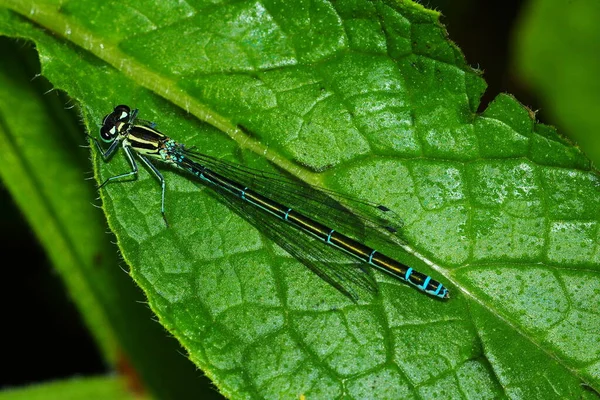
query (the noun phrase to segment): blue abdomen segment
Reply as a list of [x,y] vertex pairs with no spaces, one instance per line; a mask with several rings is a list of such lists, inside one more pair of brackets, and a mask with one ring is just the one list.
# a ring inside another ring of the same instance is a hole
[[375,267],[393,276],[406,282],[429,295],[443,299],[449,299],[449,291],[444,285],[427,275],[417,271],[381,253],[375,252],[370,258],[368,262]]

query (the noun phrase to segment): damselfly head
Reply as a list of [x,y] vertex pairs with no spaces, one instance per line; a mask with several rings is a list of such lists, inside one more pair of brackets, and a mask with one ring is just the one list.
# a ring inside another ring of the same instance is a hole
[[118,121],[125,122],[129,122],[131,115],[131,110],[129,106],[125,105],[117,105],[111,113],[106,115],[103,119],[102,126],[111,125],[115,125]]
[[113,142],[118,137],[120,133],[126,129],[131,119],[131,109],[126,105],[117,105],[111,113],[106,115],[103,120],[102,126],[100,130],[100,138],[105,142]]

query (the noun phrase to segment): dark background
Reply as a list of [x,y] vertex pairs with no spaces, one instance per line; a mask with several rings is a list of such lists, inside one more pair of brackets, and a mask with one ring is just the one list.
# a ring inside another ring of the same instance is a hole
[[[2,212],[2,224],[0,246],[3,262],[0,295],[3,314],[3,348],[9,352],[2,354],[3,371],[0,375],[0,388],[78,376],[87,376],[108,372],[96,347],[64,289],[61,281],[50,265],[44,251],[4,187],[0,185],[0,205]],[[437,9],[445,15],[442,21],[446,26],[450,37],[463,51],[469,64],[485,70],[484,77],[489,86],[482,100],[481,111],[500,92],[511,92],[524,104],[537,111],[539,103],[510,68],[512,31],[521,8],[527,2],[512,0],[467,1],[447,0],[423,2],[426,7]],[[540,121],[550,123],[542,111],[537,116]],[[73,110],[73,120],[79,120],[79,116]],[[23,51],[34,51],[30,47],[24,46]],[[32,71],[32,77],[39,71]]]

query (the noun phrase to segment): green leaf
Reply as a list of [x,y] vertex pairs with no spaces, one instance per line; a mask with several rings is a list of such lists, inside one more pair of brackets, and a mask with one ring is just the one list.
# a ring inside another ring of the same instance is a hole
[[103,399],[120,400],[141,400],[147,397],[129,393],[126,387],[126,382],[122,379],[114,377],[92,377],[90,378],[78,378],[67,380],[27,386],[22,388],[6,390],[0,392],[0,400],[45,400],[58,399],[63,400],[68,399],[105,400]]
[[[139,108],[141,118],[155,121],[163,132],[210,155],[269,170],[274,165],[307,182],[387,205],[403,217],[405,246],[389,249],[391,256],[448,284],[453,298],[448,302],[437,301],[378,273],[380,295],[354,304],[283,252],[182,173],[162,167],[168,185],[167,212],[171,227],[165,228],[160,215],[160,190],[154,178],[143,171],[135,183],[111,184],[101,191],[107,218],[136,282],[141,286],[161,323],[183,344],[192,360],[230,397],[321,398],[495,397],[556,398],[591,397],[600,387],[600,320],[596,311],[600,296],[598,229],[600,198],[598,176],[582,153],[552,129],[532,120],[532,113],[507,94],[498,97],[482,114],[475,113],[485,86],[478,72],[471,69],[438,21],[438,14],[410,2],[383,1],[239,2],[232,4],[163,3],[159,8],[129,3],[65,3],[58,9],[42,2],[29,7],[3,0],[19,17],[7,12],[2,16],[6,34],[30,38],[37,44],[44,75],[79,102],[84,119],[92,132],[115,104],[124,103]],[[123,153],[106,165],[93,153],[99,182],[129,169]]]
[[[201,395],[204,390],[195,368],[177,352],[182,351],[175,341],[166,337],[164,329],[151,320],[152,316],[145,305],[140,304],[144,299],[138,288],[134,286],[120,264],[113,237],[106,234],[107,229],[101,212],[91,205],[98,202],[94,184],[88,179],[92,174],[82,129],[70,113],[65,113],[65,99],[51,94],[44,95],[50,86],[42,78],[32,79],[39,70],[34,50],[24,51],[22,44],[15,44],[5,38],[0,38],[0,53],[12,55],[0,59],[0,173],[4,185],[8,188],[46,250],[49,258],[64,281],[71,298],[78,307],[87,325],[95,338],[107,364],[117,369],[133,382],[143,379],[148,389],[161,397],[180,397],[193,394]],[[16,307],[30,295],[22,292],[9,307]],[[35,340],[48,340],[42,334],[38,333]],[[22,268],[29,268],[22,263],[12,263]],[[149,347],[155,349],[152,353],[147,352]],[[4,346],[14,345],[5,341]]]
[[600,123],[597,114],[600,104],[600,86],[598,82],[598,72],[600,68],[600,27],[597,22],[600,18],[600,3],[594,0],[584,0],[566,3],[554,0],[537,0],[531,2],[527,8],[519,30],[519,40],[517,48],[517,64],[526,80],[540,96],[545,108],[554,115],[558,124],[563,127],[570,136],[579,143],[596,165],[600,164]]

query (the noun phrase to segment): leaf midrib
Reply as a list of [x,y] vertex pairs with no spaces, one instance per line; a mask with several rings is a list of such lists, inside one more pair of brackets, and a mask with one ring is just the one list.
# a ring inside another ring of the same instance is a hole
[[51,7],[33,5],[31,9],[16,0],[0,0],[5,6],[26,18],[50,30],[66,40],[87,51],[112,66],[125,76],[134,81],[139,85],[153,92],[201,120],[213,126],[226,134],[237,143],[240,148],[252,151],[299,179],[311,185],[318,185],[321,180],[318,175],[303,168],[282,156],[277,152],[246,134],[226,117],[214,111],[206,105],[190,96],[171,79],[161,75],[141,64],[119,49],[117,44],[110,42],[98,37],[75,21],[70,20]]

